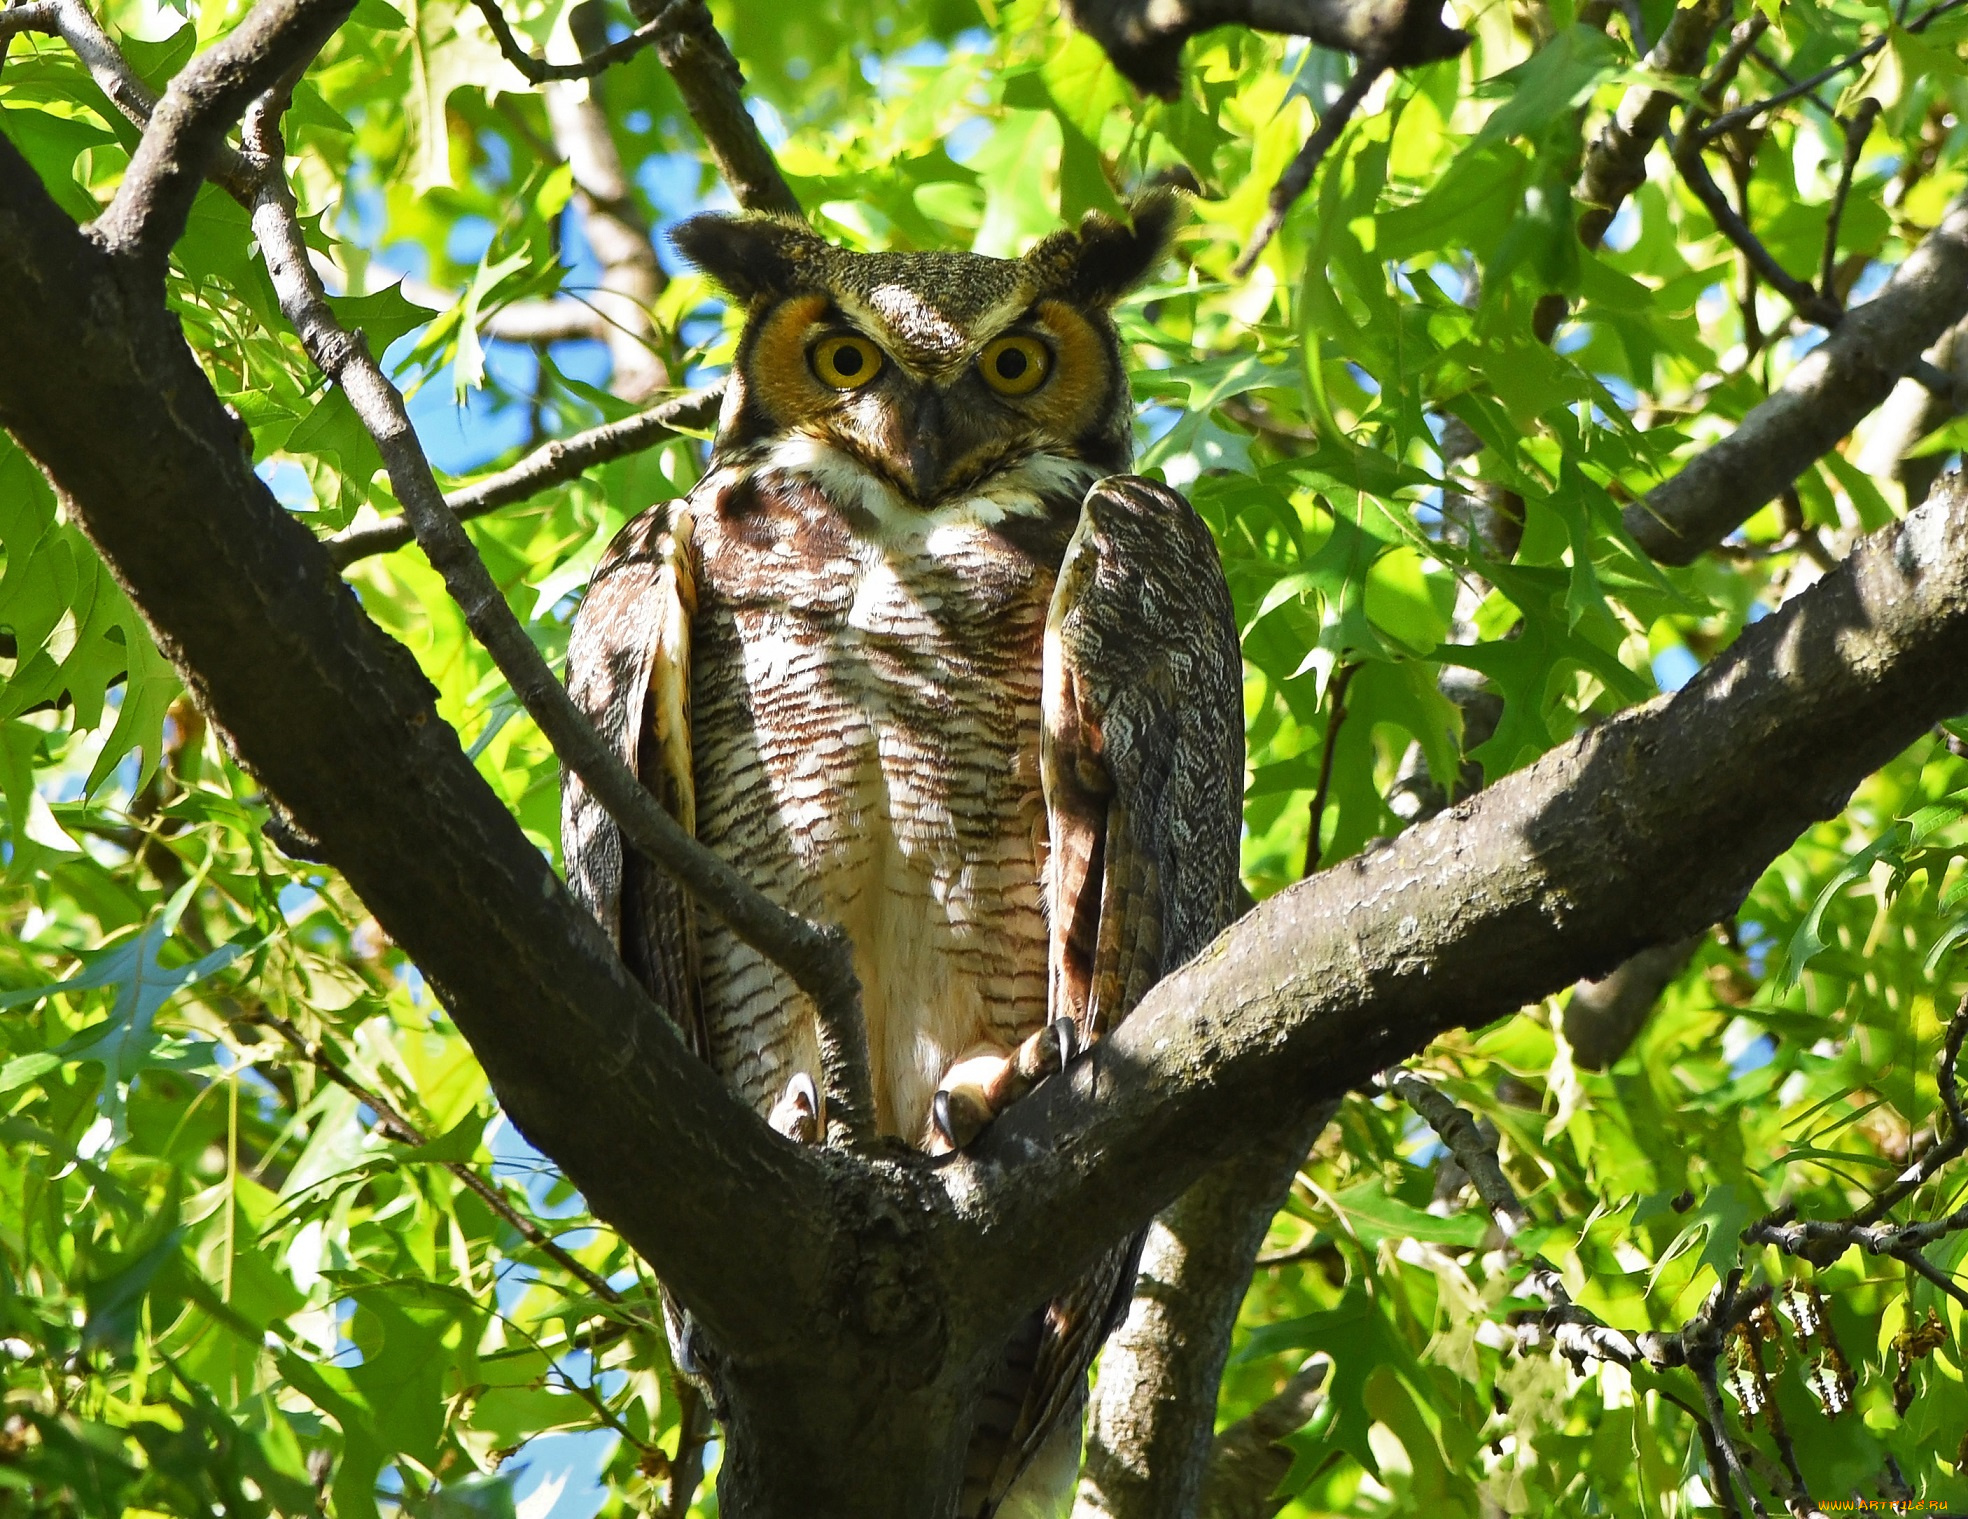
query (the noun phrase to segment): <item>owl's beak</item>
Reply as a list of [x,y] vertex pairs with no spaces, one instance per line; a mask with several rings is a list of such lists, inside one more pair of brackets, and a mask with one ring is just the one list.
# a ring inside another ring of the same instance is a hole
[[945,429],[942,397],[935,389],[925,385],[908,420],[907,455],[914,497],[919,504],[926,505],[933,501],[942,484],[945,467],[943,452]]

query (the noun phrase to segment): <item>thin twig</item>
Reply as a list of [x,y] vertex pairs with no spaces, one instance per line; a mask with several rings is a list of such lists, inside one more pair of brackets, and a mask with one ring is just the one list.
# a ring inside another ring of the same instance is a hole
[[[808,922],[775,904],[681,827],[605,742],[572,700],[504,599],[462,525],[448,510],[399,393],[358,334],[343,329],[307,256],[294,197],[282,174],[269,172],[253,198],[252,222],[281,308],[313,362],[341,389],[376,445],[419,543],[484,647],[562,761],[582,779],[621,829],[627,843],[671,873],[742,940],[784,970],[815,1007],[825,1061],[829,1104],[850,1142],[864,1143],[873,1137],[873,1101],[858,985],[845,933]],[[284,160],[278,120],[280,100],[259,101],[248,115],[248,140],[270,165]]]
[[[1763,1351],[1764,1327],[1768,1325],[1773,1341],[1779,1332],[1767,1304],[1746,1319],[1737,1332],[1747,1347],[1761,1402],[1761,1408],[1789,1479],[1789,1489],[1781,1494],[1787,1508],[1796,1513],[1813,1511],[1816,1507],[1796,1454],[1794,1442],[1772,1386]],[[1749,1421],[1745,1415],[1745,1429]]]
[[[1798,81],[1764,48],[1760,46],[1752,49],[1751,55],[1759,65],[1773,75],[1785,86],[1793,85]],[[1816,93],[1808,93],[1802,97],[1808,105],[1815,106],[1828,121],[1836,123],[1838,119],[1834,108]]]
[[[547,442],[507,468],[450,493],[443,500],[460,522],[523,501],[553,486],[578,478],[591,467],[650,448],[676,435],[678,428],[707,426],[714,421],[723,392],[722,383],[669,399],[638,414]],[[415,541],[409,518],[400,515],[375,523],[347,529],[325,541],[332,561],[340,569],[371,555],[391,551]]]
[[589,78],[655,44],[674,24],[673,13],[680,8],[680,0],[671,0],[653,18],[623,38],[571,63],[552,63],[523,49],[495,0],[474,0],[506,60],[533,84]]
[[1741,251],[1750,267],[1767,283],[1782,294],[1804,319],[1827,328],[1835,327],[1844,315],[1842,308],[1831,294],[1819,291],[1791,274],[1778,262],[1732,205],[1709,173],[1702,151],[1708,139],[1700,132],[1702,108],[1692,103],[1673,150],[1674,160],[1690,188],[1708,211],[1718,230]]
[[1505,1238],[1510,1239],[1530,1222],[1530,1215],[1503,1172],[1497,1147],[1483,1135],[1472,1115],[1435,1087],[1409,1070],[1398,1070],[1388,1077],[1388,1086],[1430,1126],[1475,1187]]
[[[383,1095],[363,1084],[333,1057],[320,1042],[309,1040],[292,1021],[264,1006],[249,1009],[251,1020],[271,1027],[328,1079],[353,1095],[377,1116],[377,1127],[388,1137],[406,1145],[423,1146],[430,1138]],[[624,1305],[625,1297],[598,1274],[575,1258],[536,1222],[512,1206],[500,1189],[465,1162],[447,1161],[441,1164],[474,1191],[492,1210],[540,1251],[581,1282],[593,1295],[613,1305]]]
[[[1702,131],[1703,142],[1709,141],[1741,124],[1815,90],[1823,84],[1871,57],[1887,44],[1890,34],[1882,34],[1839,61],[1771,96],[1738,108],[1718,117]],[[1968,4],[1968,0],[1942,0],[1903,28],[1910,33],[1919,33],[1942,15]]]
[[1334,765],[1334,747],[1346,714],[1346,693],[1361,666],[1353,663],[1339,665],[1332,676],[1329,692],[1330,709],[1322,746],[1319,772],[1310,808],[1310,823],[1303,874],[1309,877],[1319,869],[1322,854],[1321,837],[1323,817],[1329,795]]
[[675,1389],[679,1410],[677,1452],[670,1460],[669,1489],[661,1514],[663,1519],[686,1519],[703,1478],[708,1444],[715,1433],[715,1424],[705,1398],[695,1385],[678,1376]]
[[1321,162],[1374,83],[1389,65],[1384,57],[1359,57],[1354,74],[1340,95],[1324,113],[1310,137],[1276,183],[1270,195],[1268,207],[1250,242],[1231,270],[1233,280],[1247,276],[1301,194],[1307,189]]
[[[1741,1487],[1752,1514],[1767,1517],[1767,1512],[1756,1492],[1740,1454],[1728,1433],[1725,1409],[1720,1396],[1717,1365],[1727,1331],[1740,1320],[1737,1316],[1742,1269],[1732,1269],[1681,1333],[1688,1364],[1701,1389],[1708,1416],[1730,1472]],[[1767,1300],[1768,1288],[1762,1290]]]
[[1856,166],[1881,108],[1878,100],[1866,96],[1849,118],[1841,122],[1845,141],[1839,180],[1827,221],[1818,289],[1829,296],[1834,289],[1838,237]]
[[1964,1114],[1957,1067],[1964,1040],[1968,1035],[1968,996],[1964,998],[1951,1019],[1944,1040],[1942,1059],[1938,1074],[1940,1094],[1948,1120],[1947,1132],[1910,1167],[1877,1195],[1852,1221],[1867,1226],[1884,1217],[1895,1205],[1927,1183],[1943,1167],[1968,1152],[1968,1116]]

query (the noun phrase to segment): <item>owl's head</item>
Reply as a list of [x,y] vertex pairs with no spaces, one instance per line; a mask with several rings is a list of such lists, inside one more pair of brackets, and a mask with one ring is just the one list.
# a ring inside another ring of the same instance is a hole
[[864,496],[884,496],[888,507],[923,513],[966,501],[1010,503],[1071,488],[1126,468],[1131,458],[1131,408],[1125,370],[1110,307],[1152,270],[1164,252],[1178,213],[1174,196],[1162,191],[1134,201],[1129,222],[1089,214],[1078,229],[1052,234],[1018,260],[959,252],[857,254],[824,241],[807,228],[767,216],[703,214],[681,223],[671,237],[682,254],[746,305],[747,317],[727,389],[718,437],[719,455],[776,447],[788,458],[809,457],[814,470],[852,475]]

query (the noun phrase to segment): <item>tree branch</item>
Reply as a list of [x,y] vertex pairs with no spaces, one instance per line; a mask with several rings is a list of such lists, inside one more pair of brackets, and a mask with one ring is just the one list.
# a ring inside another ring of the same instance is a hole
[[1388,1079],[1388,1088],[1411,1107],[1430,1126],[1468,1178],[1506,1240],[1513,1237],[1530,1222],[1530,1215],[1503,1172],[1496,1146],[1482,1135],[1473,1116],[1442,1092],[1412,1072],[1398,1069]]
[[704,0],[631,0],[630,10],[641,21],[651,20],[659,3],[670,22],[657,42],[658,51],[727,186],[743,210],[775,213],[803,223],[806,217],[744,103],[742,71],[715,26]]
[[1250,1283],[1256,1253],[1307,1152],[1338,1106],[1323,1102],[1204,1177],[1151,1224],[1128,1317],[1104,1347],[1087,1423],[1087,1449],[1074,1519],[1187,1519],[1213,1466],[1212,1439],[1221,1380],[1237,1316]]
[[1880,103],[1871,96],[1860,101],[1852,116],[1839,122],[1845,139],[1839,179],[1827,219],[1818,288],[1828,296],[1833,295],[1839,233],[1855,170],[1870,132],[1880,113]]
[[1580,981],[1574,988],[1564,1014],[1562,1029],[1578,1066],[1593,1070],[1607,1070],[1626,1052],[1667,987],[1680,976],[1707,935],[1705,929],[1687,937],[1641,951],[1601,979]]
[[[1890,41],[1890,33],[1883,33],[1836,62],[1772,95],[1716,117],[1703,131],[1704,140],[1713,140],[1790,101],[1810,94],[1823,84],[1870,58]],[[1968,0],[1942,0],[1904,26],[1908,33],[1918,34],[1942,16],[1958,8]]]
[[1062,1079],[1045,1084],[939,1172],[958,1211],[987,1225],[986,1243],[962,1263],[978,1280],[1048,1288],[1238,1145],[1318,1100],[1340,1094],[1452,1026],[1478,1024],[1729,914],[1763,870],[1810,822],[1836,815],[1855,784],[1945,713],[1968,708],[1968,491],[1955,476],[1917,514],[1861,543],[1840,567],[1749,631],[1678,693],[1603,722],[1531,766],[1381,847],[1279,893],[1161,986]]
[[[627,399],[641,401],[669,383],[669,371],[657,349],[651,309],[668,282],[656,256],[649,223],[635,196],[600,99],[600,82],[577,81],[552,84],[542,91],[554,144],[570,168],[585,237],[601,270],[599,285],[589,300],[598,335],[610,350],[612,392]],[[606,14],[598,0],[585,0],[569,9],[565,43],[591,52],[605,43]]]
[[1952,201],[1940,224],[1910,253],[1875,299],[1847,313],[1836,329],[1793,368],[1780,388],[1745,417],[1733,434],[1710,447],[1624,512],[1626,526],[1649,555],[1668,564],[1688,564],[1772,499],[1880,403],[1942,333],[1968,313],[1968,195]]
[[[1594,138],[1586,152],[1573,196],[1585,207],[1578,224],[1579,237],[1587,248],[1597,249],[1615,215],[1628,196],[1646,181],[1646,156],[1665,133],[1671,112],[1681,98],[1672,91],[1637,85],[1627,91],[1613,115]],[[1714,35],[1732,13],[1735,0],[1698,0],[1675,11],[1644,63],[1651,72],[1670,77],[1695,77],[1702,73]]]
[[826,1202],[827,1157],[785,1144],[688,1053],[665,1015],[631,982],[600,932],[469,762],[412,656],[369,621],[318,545],[253,474],[236,429],[152,288],[75,229],[12,145],[0,140],[0,421],[59,486],[67,510],[97,546],[232,749],[330,857],[423,972],[472,1045],[510,1117],[729,1347],[777,1343],[778,1324],[825,1322],[826,1280],[844,1245]]
[[1309,805],[1309,835],[1301,876],[1309,876],[1318,870],[1322,857],[1321,833],[1334,767],[1334,749],[1347,712],[1346,697],[1351,683],[1361,666],[1357,663],[1344,663],[1333,672],[1328,691],[1329,710],[1313,797]]
[[1309,138],[1273,187],[1264,214],[1245,249],[1230,271],[1232,279],[1244,279],[1284,222],[1293,204],[1307,189],[1322,160],[1374,84],[1389,65],[1385,58],[1375,54],[1363,54],[1343,91],[1326,109]]
[[[442,498],[456,520],[466,521],[527,499],[551,487],[579,478],[590,468],[655,446],[676,434],[678,429],[713,426],[722,397],[722,383],[666,400],[642,413],[548,442],[505,469],[470,484]],[[392,551],[416,540],[408,516],[396,516],[376,523],[350,528],[325,540],[331,560],[340,569],[374,554]]]
[[228,132],[255,97],[306,66],[353,9],[354,0],[259,0],[238,27],[219,43],[193,58],[176,76],[152,113],[113,201],[93,225],[93,232],[113,254],[135,256],[160,281],[169,250],[183,233],[194,196],[212,166]]
[[474,0],[505,59],[532,84],[589,79],[657,43],[674,24],[672,15],[685,0],[667,0],[655,14],[627,36],[568,62],[551,62],[524,49],[495,0]]
[[1279,1392],[1216,1436],[1198,1510],[1199,1519],[1272,1519],[1285,1502],[1274,1495],[1290,1471],[1295,1453],[1281,1442],[1310,1422],[1325,1399],[1324,1386],[1331,1368],[1330,1359],[1318,1355],[1288,1380]]
[[[317,1041],[309,1040],[292,1021],[262,1006],[249,1011],[251,1020],[269,1025],[329,1080],[350,1093],[377,1115],[379,1129],[388,1137],[408,1146],[422,1146],[431,1139],[379,1092],[362,1084]],[[512,1205],[499,1188],[464,1161],[444,1161],[442,1165],[482,1199],[489,1208],[531,1244],[576,1279],[594,1296],[616,1306],[627,1300],[602,1277],[575,1258],[547,1231]]]
[[1404,68],[1455,57],[1469,44],[1469,35],[1443,23],[1441,0],[1065,0],[1065,11],[1074,25],[1097,40],[1122,74],[1143,91],[1171,100],[1180,92],[1179,55],[1187,38],[1220,25],[1241,24],[1255,29],[1307,37],[1317,44],[1361,58],[1378,57],[1384,67]]
[[[98,87],[127,119],[140,127],[147,126],[158,99],[113,44],[82,0],[38,0],[32,4],[0,10],[0,38],[30,31],[58,36],[74,51]],[[217,151],[217,173],[244,167],[237,154],[222,145]]]

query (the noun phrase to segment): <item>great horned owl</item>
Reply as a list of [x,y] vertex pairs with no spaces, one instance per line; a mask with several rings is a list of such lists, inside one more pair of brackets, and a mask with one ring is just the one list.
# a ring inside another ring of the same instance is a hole
[[[1132,406],[1111,306],[1161,258],[1175,214],[1169,197],[1137,200],[1128,224],[1096,216],[1012,261],[963,253],[855,254],[770,217],[699,215],[672,234],[680,251],[746,305],[709,471],[686,499],[653,507],[627,525],[599,564],[573,628],[568,679],[575,698],[676,817],[788,909],[847,929],[859,975],[879,1127],[933,1153],[962,1146],[1025,1086],[1122,1017],[1161,975],[1200,949],[1235,913],[1243,758],[1240,658],[1229,598],[1211,537],[1186,501],[1164,485],[1131,476]],[[823,1128],[813,1007],[780,971],[690,902],[661,870],[625,853],[612,821],[569,774],[562,826],[569,879],[712,1068],[780,1131],[805,1139]],[[1075,1480],[1087,1368],[1130,1290],[1135,1249],[1119,1247],[1065,1298],[1037,1307],[977,1409],[959,1511],[966,1518],[1056,1512]],[[715,1346],[701,1357],[715,1397]]]

